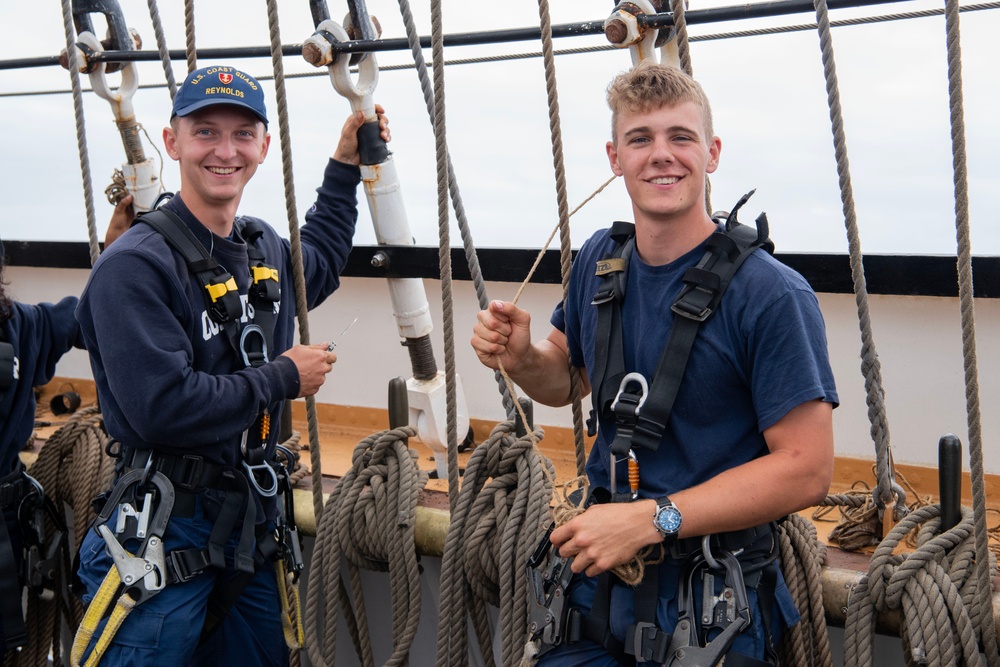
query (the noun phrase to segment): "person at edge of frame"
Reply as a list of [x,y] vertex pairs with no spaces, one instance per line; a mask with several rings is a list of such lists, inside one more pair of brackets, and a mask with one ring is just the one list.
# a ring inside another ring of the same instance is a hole
[[[657,629],[670,634],[677,624],[679,577],[685,561],[675,556],[679,544],[698,552],[702,536],[732,534],[762,526],[821,501],[828,492],[833,470],[832,410],[839,402],[828,357],[825,328],[815,293],[800,275],[757,248],[736,273],[715,314],[701,325],[658,449],[635,449],[641,482],[635,501],[595,504],[551,532],[550,541],[562,557],[573,557],[570,603],[587,617],[594,603],[598,576],[632,559],[645,546],[663,544],[665,557],[658,567],[659,589],[655,611]],[[706,176],[718,168],[722,141],[714,135],[709,101],[700,85],[677,68],[646,62],[616,76],[606,91],[612,114],[612,139],[605,145],[612,172],[623,179],[631,201],[635,227],[635,250],[631,257],[621,314],[625,372],[640,372],[650,384],[675,316],[670,310],[686,272],[705,255],[709,237],[721,227],[705,210]],[[593,267],[617,245],[604,228],[584,243],[573,265],[567,299],[551,315],[552,330],[544,340],[531,342],[529,313],[509,302],[495,301],[478,314],[471,343],[482,364],[496,370],[500,361],[511,377],[533,400],[556,407],[570,403],[570,365],[579,369],[585,395],[600,378],[594,378],[595,348],[608,343],[597,339],[595,293],[602,282]],[[774,649],[782,630],[800,619],[780,572],[776,571],[769,633],[763,623],[756,591],[748,590],[753,624],[737,637],[730,652],[775,663]],[[552,649],[538,663],[544,665],[618,665],[623,658],[590,637]],[[616,434],[614,418],[601,411],[597,437],[586,466],[590,489],[610,487],[609,446]],[[608,626],[616,642],[625,643],[628,626],[637,622],[634,590],[612,577]],[[773,557],[777,540],[771,532],[763,556]],[[653,523],[663,509],[672,518],[668,525]],[[615,475],[619,483],[628,477],[621,460]],[[693,598],[700,608],[703,593],[698,579]]]
[[[77,296],[66,296],[57,303],[24,304],[18,301],[9,293],[4,275],[8,260],[0,240],[0,499],[0,509],[3,513],[5,536],[0,533],[0,559],[5,565],[0,576],[13,578],[0,586],[6,592],[21,591],[25,585],[23,567],[25,545],[18,510],[25,493],[33,493],[38,490],[26,477],[25,467],[19,456],[32,435],[36,418],[36,388],[49,383],[54,377],[59,359],[73,347],[83,349],[84,345],[74,313],[78,303]],[[105,239],[106,248],[128,227],[118,216],[109,226]],[[0,614],[0,655],[13,648],[7,640],[7,633],[13,629],[4,627],[5,614]],[[8,625],[17,625],[17,619],[9,618]]]
[[[266,461],[274,460],[280,411],[285,400],[314,395],[337,360],[326,344],[294,345],[295,308],[290,243],[260,219],[236,215],[244,189],[267,155],[270,141],[264,95],[258,80],[230,66],[211,66],[189,73],[177,93],[163,139],[167,154],[179,163],[180,190],[160,207],[177,217],[234,279],[244,305],[243,322],[248,319],[248,245],[240,231],[253,222],[264,230],[255,246],[275,272],[281,292],[274,306],[273,344],[264,364],[252,367],[239,358],[222,328],[211,319],[200,285],[183,257],[141,217],[95,265],[76,312],[87,346],[108,433],[118,442],[125,470],[147,460],[155,469],[197,457],[200,469],[222,471],[221,477],[248,479],[240,441],[259,439]],[[233,530],[225,536],[225,568],[212,564],[184,583],[172,583],[130,612],[101,659],[101,665],[284,665],[290,660],[282,630],[274,564],[258,563],[252,577],[212,631],[202,632],[214,588],[224,592],[240,574],[234,566],[243,520],[254,512],[257,538],[271,530],[280,511],[275,497],[263,497],[251,482]],[[315,308],[336,289],[352,245],[357,217],[357,187],[360,182],[358,131],[365,122],[362,111],[348,116],[300,235],[308,308]],[[162,541],[167,553],[211,547],[213,528],[232,492],[201,485],[182,509],[180,489]],[[83,599],[88,605],[114,563],[100,534],[90,529],[81,544],[79,577],[84,587]],[[377,105],[378,133],[385,142],[391,138],[383,108]]]

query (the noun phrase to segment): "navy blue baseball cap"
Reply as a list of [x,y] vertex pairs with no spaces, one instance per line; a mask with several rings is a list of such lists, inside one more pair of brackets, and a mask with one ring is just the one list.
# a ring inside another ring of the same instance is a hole
[[263,92],[260,83],[253,77],[235,68],[227,66],[209,66],[189,73],[175,96],[171,118],[175,116],[186,116],[200,109],[215,105],[226,104],[244,107],[252,112],[267,126],[268,122]]

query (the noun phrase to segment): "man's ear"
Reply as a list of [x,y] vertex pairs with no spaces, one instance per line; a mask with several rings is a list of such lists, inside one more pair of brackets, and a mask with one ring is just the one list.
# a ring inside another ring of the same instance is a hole
[[721,150],[722,146],[720,137],[714,136],[709,144],[709,160],[706,166],[706,173],[710,174],[715,172],[719,165]]
[[169,156],[176,161],[179,159],[179,155],[176,149],[176,135],[172,126],[168,126],[163,129],[163,143],[166,151]]
[[270,134],[265,132],[264,140],[263,142],[258,165],[259,164],[262,164],[268,152],[271,138]]
[[623,173],[619,164],[617,150],[614,142],[608,141],[606,145],[606,150],[611,168],[613,172],[616,176],[621,177]]

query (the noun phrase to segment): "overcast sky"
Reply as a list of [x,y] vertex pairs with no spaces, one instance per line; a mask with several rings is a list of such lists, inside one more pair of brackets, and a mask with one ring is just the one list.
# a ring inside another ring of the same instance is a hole
[[[716,131],[723,141],[721,167],[712,178],[714,208],[729,208],[744,191],[758,188],[743,217],[745,222],[766,210],[779,252],[847,252],[817,32],[813,30],[789,34],[695,42],[691,46],[694,71],[713,101]],[[833,29],[862,245],[866,252],[954,254],[955,236],[944,17]],[[541,246],[558,221],[542,60],[451,66],[446,71],[447,137],[477,246]],[[8,239],[86,240],[85,213],[71,95],[0,97],[3,138],[0,231]],[[961,24],[974,254],[1000,254],[1000,159],[1000,131],[997,127],[1000,10],[963,12]],[[613,74],[631,65],[627,50],[558,57],[556,68],[571,209],[610,176],[604,145],[609,132],[604,90]],[[393,149],[413,234],[420,245],[437,244],[437,214],[433,135],[414,70],[382,72],[375,98],[387,108],[393,128]],[[349,106],[324,75],[287,81],[298,212],[306,212]],[[0,4],[0,24],[7,26],[0,60],[55,55],[65,43],[59,2]],[[265,2],[202,1],[195,4],[198,47],[264,46],[269,43]],[[100,234],[112,210],[102,192],[125,157],[109,105],[89,92],[85,97],[85,116]],[[536,1],[475,2],[447,0],[443,8],[446,33],[538,26]],[[287,235],[275,97],[272,83],[265,83],[273,140],[271,153],[244,196],[241,212],[262,216]],[[631,214],[625,190],[618,181],[571,219],[576,247],[594,230]],[[69,76],[63,69],[0,70],[0,93],[69,89]],[[170,113],[166,88],[141,89],[134,98],[137,117],[162,151],[161,131]],[[603,19],[614,5],[605,0],[550,0],[554,24]],[[314,31],[306,0],[281,0],[281,31],[284,44],[300,43]],[[141,33],[145,49],[156,49],[146,0],[120,0],[127,23]],[[777,19],[689,27],[692,36],[771,25],[809,23],[815,16],[805,14]],[[385,38],[405,37],[395,0],[368,0],[369,11],[380,20]],[[171,48],[184,49],[182,2],[169,2],[159,7]],[[539,50],[537,42],[446,49],[447,59]],[[909,2],[831,12],[831,19],[941,7],[943,3]],[[271,75],[269,57],[230,62],[254,75]],[[164,83],[160,63],[140,63],[141,84]],[[413,2],[420,34],[430,35],[429,3]],[[556,49],[606,44],[600,36],[557,40]],[[375,242],[364,204],[356,243]],[[284,58],[285,73],[314,71],[298,56]],[[379,54],[383,66],[411,61],[409,52]],[[168,157],[163,179],[169,189],[178,187],[177,170]],[[332,15],[346,14],[346,3],[330,1]],[[181,80],[186,64],[175,60],[174,73]],[[710,6],[693,1],[691,10]]]

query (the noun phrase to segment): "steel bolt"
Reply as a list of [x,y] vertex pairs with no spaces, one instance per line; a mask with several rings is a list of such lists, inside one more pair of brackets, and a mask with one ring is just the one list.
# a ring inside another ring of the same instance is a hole
[[388,255],[382,251],[378,251],[372,256],[371,261],[371,265],[376,268],[385,268],[389,266],[390,260]]
[[621,18],[616,18],[609,21],[605,26],[605,35],[609,42],[613,44],[621,44],[625,42],[628,37],[629,30],[625,22]]

